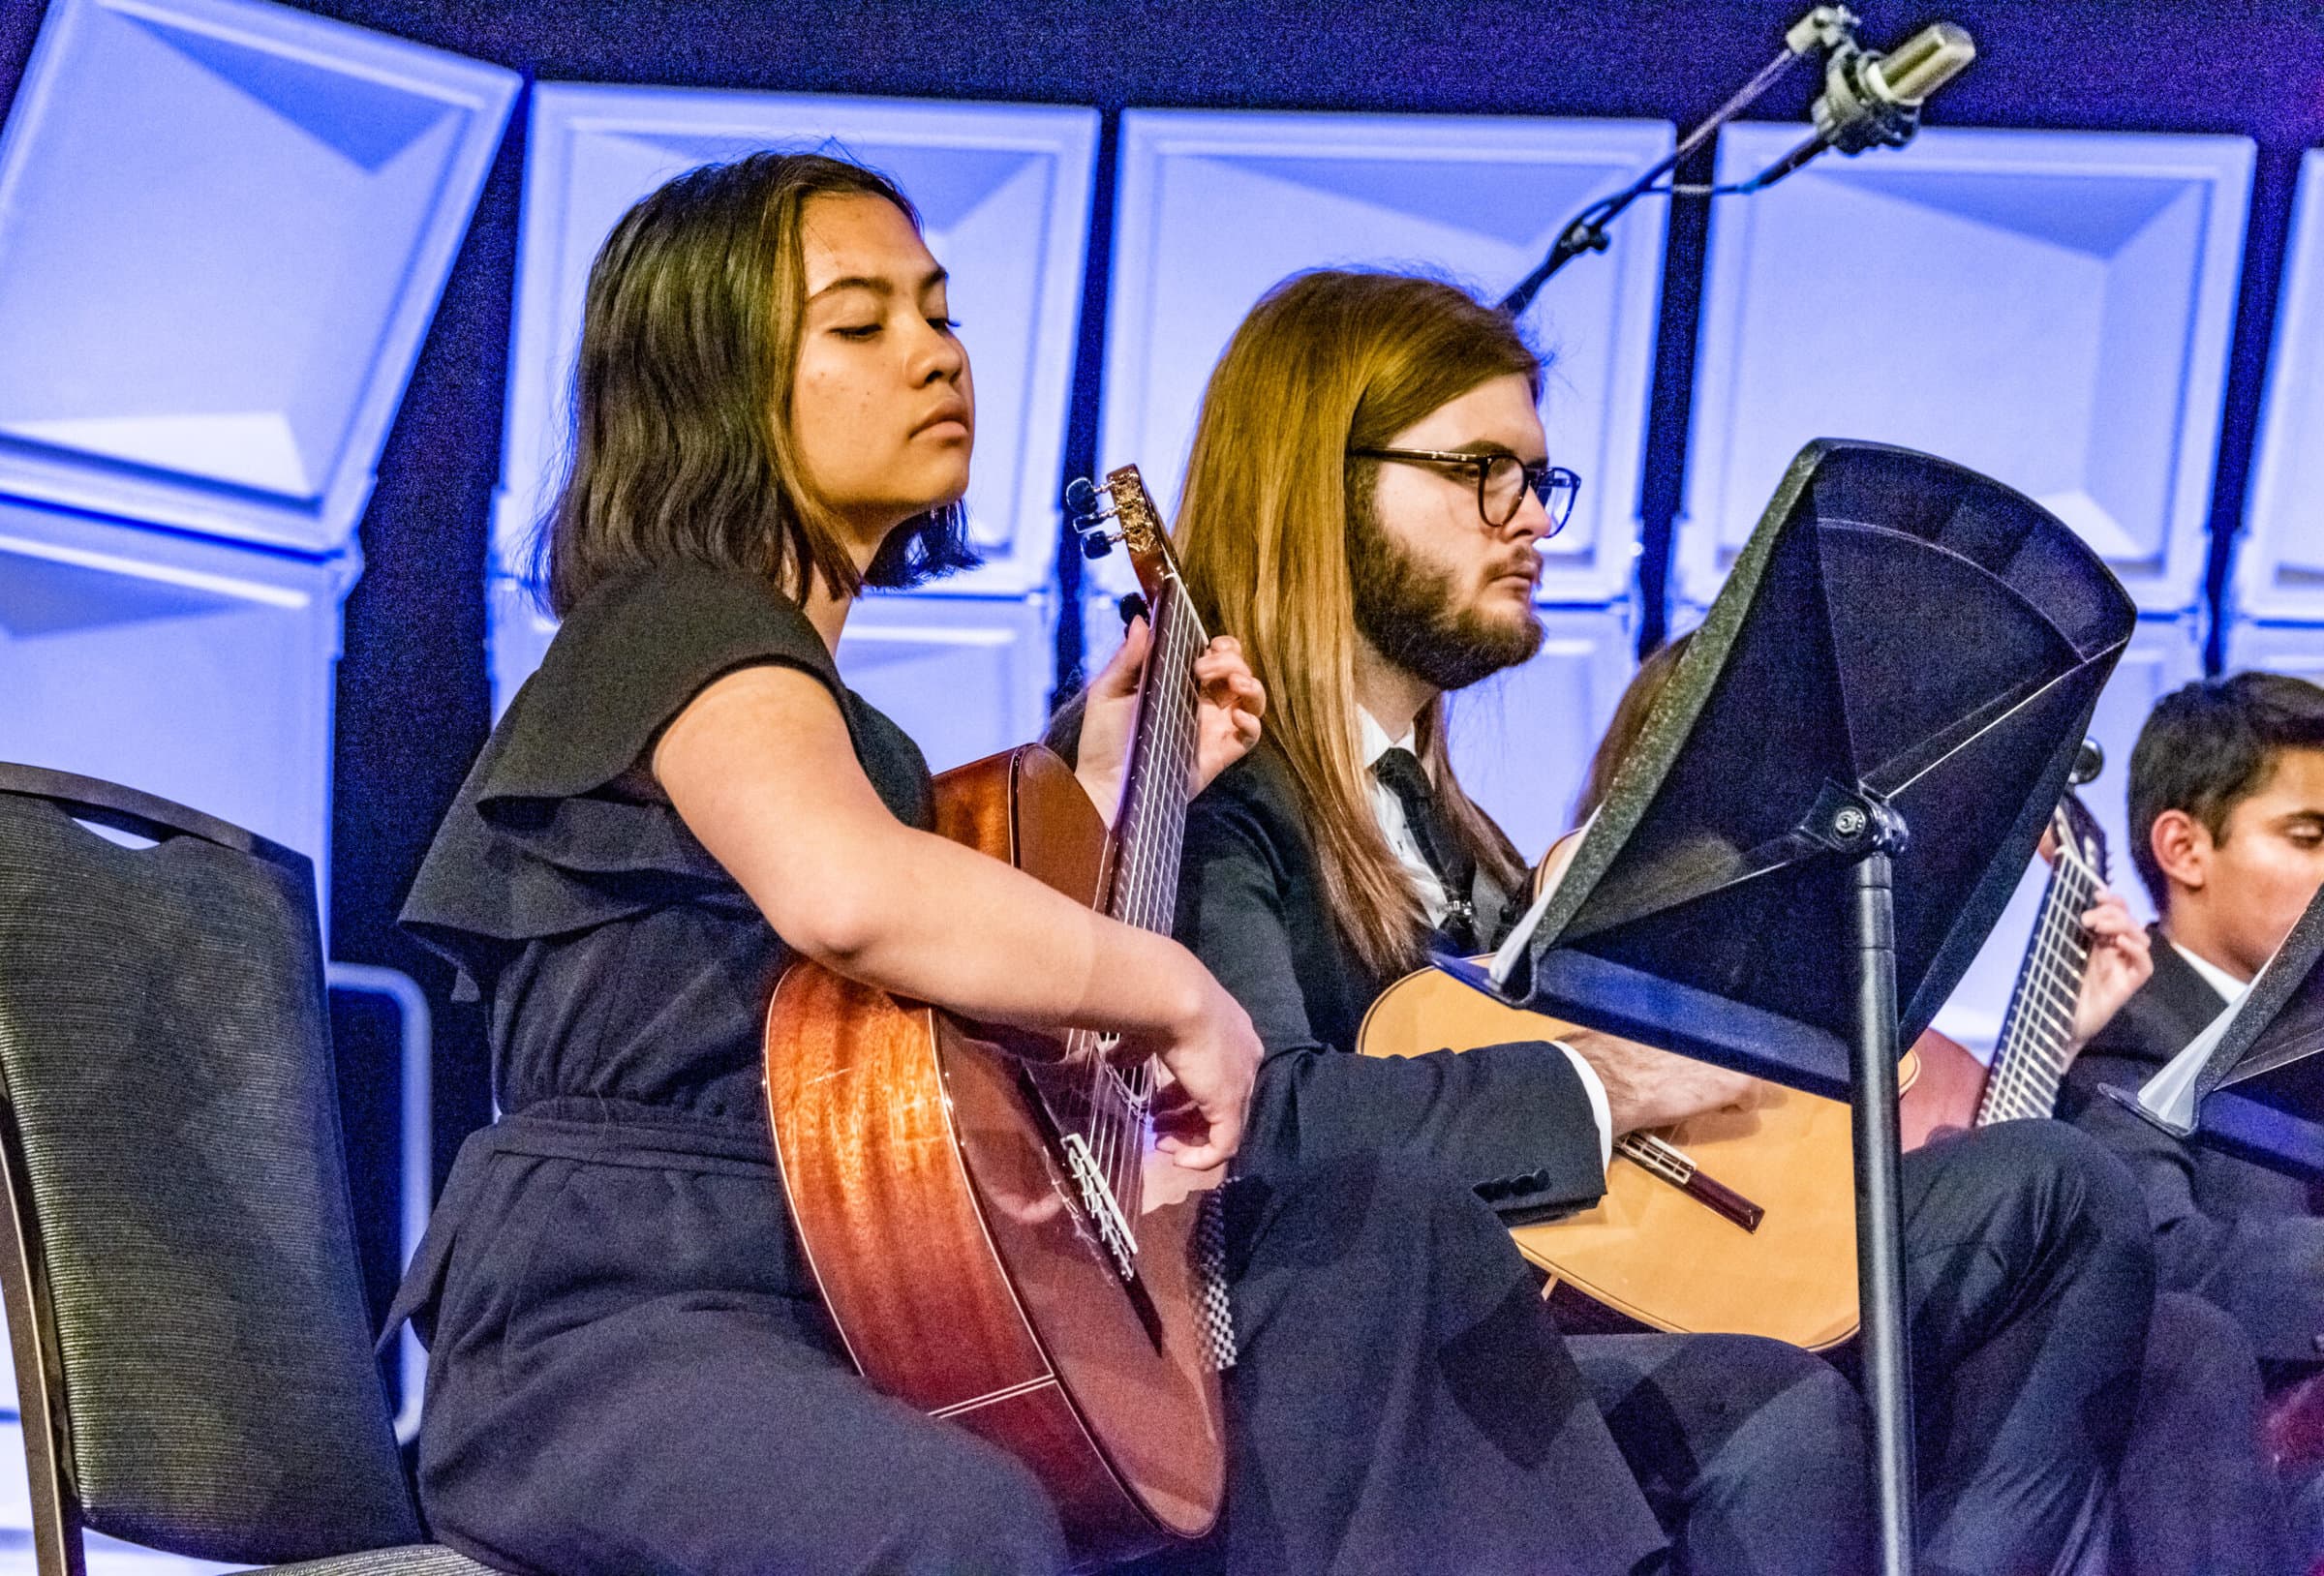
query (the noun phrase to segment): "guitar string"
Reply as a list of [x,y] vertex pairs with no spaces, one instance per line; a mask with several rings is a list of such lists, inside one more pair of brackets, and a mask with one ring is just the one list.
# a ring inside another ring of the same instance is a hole
[[[1161,719],[1161,736],[1149,814],[1177,829],[1178,836],[1147,836],[1141,842],[1140,923],[1167,934],[1176,907],[1176,878],[1199,724],[1199,701],[1191,672],[1195,652],[1193,638],[1201,628],[1177,581],[1168,580],[1171,636],[1160,657],[1173,680]],[[1125,1079],[1132,1106],[1128,1149],[1124,1159],[1128,1186],[1133,1194],[1142,1169],[1148,1126],[1152,1072],[1150,1058],[1130,1069]]]
[[[1131,779],[1125,790],[1120,842],[1130,854],[1117,879],[1115,918],[1150,929],[1161,929],[1159,863],[1171,850],[1159,845],[1182,840],[1186,742],[1193,713],[1190,653],[1182,631],[1189,622],[1181,589],[1173,581],[1169,597],[1154,615],[1158,637],[1148,661],[1160,663],[1159,674],[1187,673],[1187,677],[1149,697],[1162,703],[1151,709],[1146,736],[1135,742]],[[1102,1173],[1125,1218],[1133,1213],[1146,1136],[1145,1086],[1150,1079],[1150,1062],[1144,1061],[1126,1072],[1102,1063],[1091,1071],[1106,1098],[1100,1101]],[[1180,838],[1156,840],[1151,829],[1178,816]]]
[[1991,1078],[1978,1114],[1980,1122],[1995,1120],[2013,1113],[2028,1058],[2034,1051],[2036,1025],[2048,1015],[2046,966],[2055,944],[2063,899],[2061,866],[2046,885],[2034,940],[2022,968],[2000,1036],[2000,1076]]
[[2086,868],[2064,853],[2045,895],[2034,949],[2028,954],[2026,992],[2012,1003],[2025,1002],[2025,1012],[2013,1012],[2003,1035],[2003,1076],[1995,1082],[1985,1120],[1996,1120],[2032,1114],[2049,1078],[2064,1070],[2062,1052],[2070,1035],[2073,1006],[2088,953],[2076,923],[2091,890]]
[[1979,1123],[2048,1113],[2068,1060],[2073,1013],[2088,961],[2090,940],[2078,923],[2100,884],[2062,808],[2059,816],[2060,853],[2036,921],[2035,939],[2004,1020],[1997,1055],[1998,1076],[1992,1079],[1978,1114]]
[[1976,1116],[1980,1124],[1996,1118],[2012,1085],[2027,1029],[2026,1017],[2034,998],[2034,982],[2038,977],[2039,960],[2054,920],[2059,889],[2055,870],[2045,889],[2036,923],[2034,944],[2023,964],[2001,1028],[1996,1054],[2000,1076],[1990,1076]]

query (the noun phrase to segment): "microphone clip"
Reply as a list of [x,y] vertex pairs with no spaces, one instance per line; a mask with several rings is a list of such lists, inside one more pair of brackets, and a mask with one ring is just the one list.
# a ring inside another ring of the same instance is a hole
[[1850,157],[1877,146],[1902,146],[1911,140],[1919,126],[1920,103],[1900,101],[1881,71],[1881,53],[1863,49],[1851,36],[1829,52],[1823,92],[1811,107],[1819,140]]

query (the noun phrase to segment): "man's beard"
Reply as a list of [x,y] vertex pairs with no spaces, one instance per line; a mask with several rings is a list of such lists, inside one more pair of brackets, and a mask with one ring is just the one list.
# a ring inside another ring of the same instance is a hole
[[1531,658],[1541,648],[1545,632],[1530,611],[1522,618],[1500,621],[1470,607],[1456,607],[1458,593],[1452,573],[1419,560],[1378,526],[1368,497],[1359,497],[1352,511],[1348,548],[1356,628],[1385,659],[1442,691],[1456,691]]

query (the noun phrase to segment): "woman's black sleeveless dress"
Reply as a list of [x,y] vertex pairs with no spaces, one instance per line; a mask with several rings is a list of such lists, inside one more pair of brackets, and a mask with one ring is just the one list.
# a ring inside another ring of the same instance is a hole
[[657,733],[709,682],[740,666],[776,662],[815,675],[841,704],[860,763],[888,808],[912,826],[931,824],[931,780],[921,753],[894,724],[846,689],[801,610],[752,578],[678,565],[607,586],[572,615],[495,732],[432,845],[402,917],[486,999],[500,1120],[464,1146],[398,1303],[431,1341],[418,1484],[434,1535],[489,1565],[542,1576],[761,1576],[780,1571],[1055,1572],[1064,1562],[1054,1510],[1032,1476],[1003,1453],[871,1390],[842,1355],[795,1242],[772,1161],[759,1063],[764,1002],[790,951],[669,807],[628,786]]
[[[464,1145],[388,1325],[412,1316],[431,1349],[417,1476],[432,1533],[472,1558],[521,1576],[1047,1576],[1065,1563],[1055,1511],[1032,1475],[1001,1451],[872,1391],[848,1365],[798,1250],[773,1163],[759,1071],[763,1004],[790,951],[636,770],[659,731],[713,679],[747,664],[789,664],[830,686],[869,779],[901,821],[929,827],[933,791],[923,756],[896,726],[847,690],[801,610],[756,580],[682,565],[608,585],[574,612],[491,738],[429,852],[402,917],[487,1003],[500,1120]],[[1354,1155],[1300,1176],[1246,1177],[1227,1197],[1229,1266],[1239,1359],[1230,1378],[1231,1495],[1221,1535],[1162,1564],[1235,1574],[1603,1576],[1658,1569],[1664,1540],[1495,1215],[1465,1184],[1409,1157]]]

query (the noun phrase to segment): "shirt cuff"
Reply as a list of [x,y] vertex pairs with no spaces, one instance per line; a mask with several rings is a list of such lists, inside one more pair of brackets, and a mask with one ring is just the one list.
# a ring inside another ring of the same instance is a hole
[[1610,1166],[1612,1147],[1611,1118],[1609,1098],[1601,1078],[1585,1057],[1569,1045],[1560,1042],[1552,1042],[1568,1058],[1582,1084],[1590,1106],[1599,1140],[1602,1171]]

